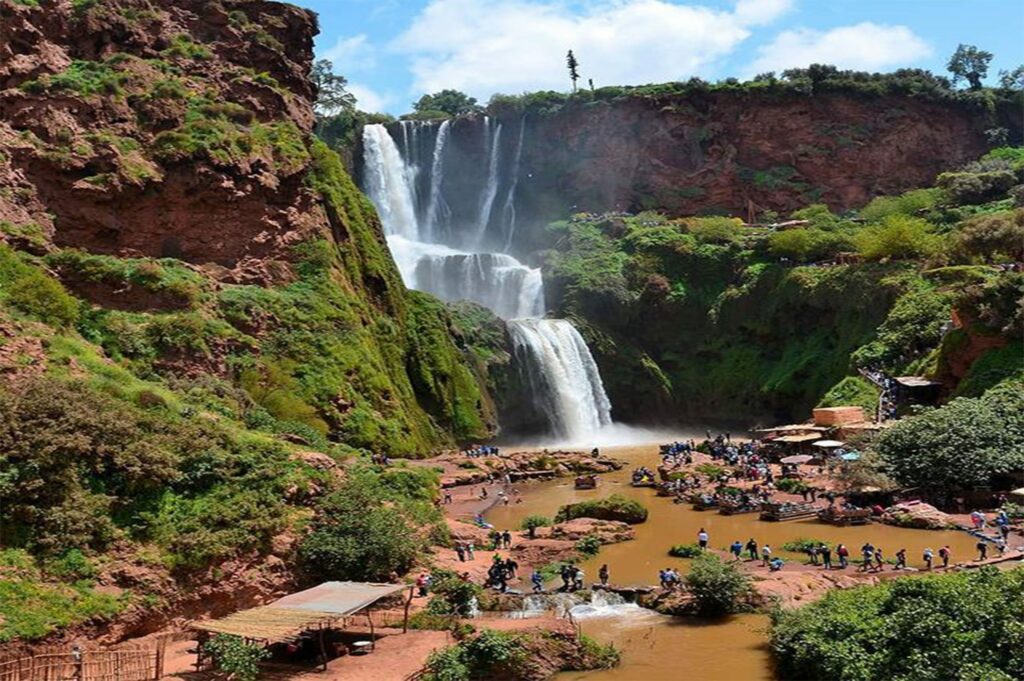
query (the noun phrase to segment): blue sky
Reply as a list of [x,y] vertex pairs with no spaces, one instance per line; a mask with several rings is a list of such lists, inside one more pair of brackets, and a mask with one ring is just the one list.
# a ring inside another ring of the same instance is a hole
[[291,0],[320,14],[321,33],[316,42],[317,57],[331,58],[337,72],[347,76],[363,110],[404,113],[421,94],[451,86],[486,101],[495,92],[514,94],[535,89],[569,90],[564,64],[566,50],[573,48],[580,62],[582,80],[593,78],[596,86],[684,80],[694,75],[710,80],[733,76],[745,78],[764,71],[803,66],[815,62],[868,71],[889,71],[904,67],[922,67],[944,74],[946,61],[959,42],[975,44],[994,53],[990,83],[998,71],[1024,63],[1024,0],[589,0]]

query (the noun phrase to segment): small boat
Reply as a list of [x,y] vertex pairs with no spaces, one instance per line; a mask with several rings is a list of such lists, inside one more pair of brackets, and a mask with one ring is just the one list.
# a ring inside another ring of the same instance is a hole
[[720,503],[718,512],[723,515],[737,515],[757,512],[761,510],[759,503],[748,501],[746,504],[738,500],[728,500]]
[[690,497],[690,500],[693,510],[701,511],[719,507],[719,500],[716,496],[705,494],[697,494]]
[[595,489],[598,485],[598,476],[594,475],[582,475],[576,477],[574,483],[575,489]]
[[762,503],[761,509],[760,519],[768,521],[787,521],[817,516],[818,509],[812,503]]
[[843,508],[831,506],[819,511],[817,515],[820,521],[839,526],[858,525],[867,524],[870,520],[872,513],[871,509],[863,508]]

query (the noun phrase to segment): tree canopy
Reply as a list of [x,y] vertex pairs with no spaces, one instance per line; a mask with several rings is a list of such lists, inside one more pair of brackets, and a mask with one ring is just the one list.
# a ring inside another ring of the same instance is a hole
[[953,75],[954,84],[962,79],[968,81],[970,89],[977,90],[982,89],[982,81],[987,75],[990,61],[993,57],[992,53],[980,49],[973,45],[959,44],[956,50],[948,61],[947,68]]
[[418,113],[442,112],[451,116],[456,116],[479,111],[481,107],[477,104],[477,100],[460,91],[453,89],[445,89],[436,93],[423,95],[420,99],[413,103],[413,110]]
[[310,79],[314,86],[317,94],[314,106],[318,114],[322,116],[334,115],[344,111],[353,111],[356,106],[356,97],[347,90],[348,81],[345,77],[335,74],[332,62],[326,59],[321,59],[314,63],[310,75]]

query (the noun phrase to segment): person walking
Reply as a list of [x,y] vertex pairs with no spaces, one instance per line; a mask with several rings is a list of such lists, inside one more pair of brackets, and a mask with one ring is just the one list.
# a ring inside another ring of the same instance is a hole
[[600,568],[598,573],[599,579],[602,585],[607,585],[609,580],[609,569],[607,564],[603,564]]
[[770,563],[772,552],[770,545],[766,544],[761,548],[762,562],[762,566],[769,567]]
[[819,553],[822,560],[822,564],[826,570],[832,570],[832,565],[831,558],[832,554],[831,549],[827,545],[823,544],[819,548]]
[[473,542],[466,543],[466,553],[469,561],[474,561],[475,557],[474,553],[475,547]]
[[734,562],[740,561],[743,548],[743,544],[739,540],[735,540],[730,547],[730,552],[734,558]]
[[906,548],[901,548],[895,553],[896,560],[896,564],[893,569],[906,569],[907,566],[906,561]]
[[456,543],[455,549],[459,562],[465,562],[466,558],[466,553],[465,546],[461,543]]
[[746,543],[746,548],[750,556],[750,560],[756,561],[758,557],[758,543],[752,538]]
[[541,593],[543,590],[543,577],[539,570],[535,569],[531,576],[531,581],[533,585],[533,593]]
[[939,556],[942,560],[942,567],[947,569],[949,565],[950,555],[950,549],[948,545],[946,545],[939,549]]
[[883,571],[883,553],[881,548],[876,547],[874,551],[874,557],[875,561],[876,571]]
[[706,551],[708,544],[709,536],[705,529],[702,527],[698,533],[698,542],[699,546],[702,551]]
[[923,559],[926,566],[926,570],[932,570],[933,552],[931,548],[926,548],[923,553]]
[[978,561],[982,561],[986,560],[987,556],[987,542],[983,539],[979,539],[976,545],[976,547],[979,553]]
[[502,539],[505,549],[511,549],[512,543],[512,536],[509,530],[505,530],[502,535]]
[[847,548],[844,544],[839,544],[837,548],[837,554],[839,558],[839,564],[840,569],[846,569],[848,565],[849,552]]
[[866,572],[871,567],[874,550],[874,548],[870,543],[866,543],[861,547],[862,559],[862,563],[859,571]]

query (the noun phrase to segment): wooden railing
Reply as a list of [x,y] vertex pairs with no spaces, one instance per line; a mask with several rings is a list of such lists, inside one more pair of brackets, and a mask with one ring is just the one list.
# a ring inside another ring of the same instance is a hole
[[162,677],[164,660],[164,641],[159,641],[151,648],[128,648],[115,650],[71,649],[55,649],[38,653],[34,655],[0,661],[0,681],[153,681]]

